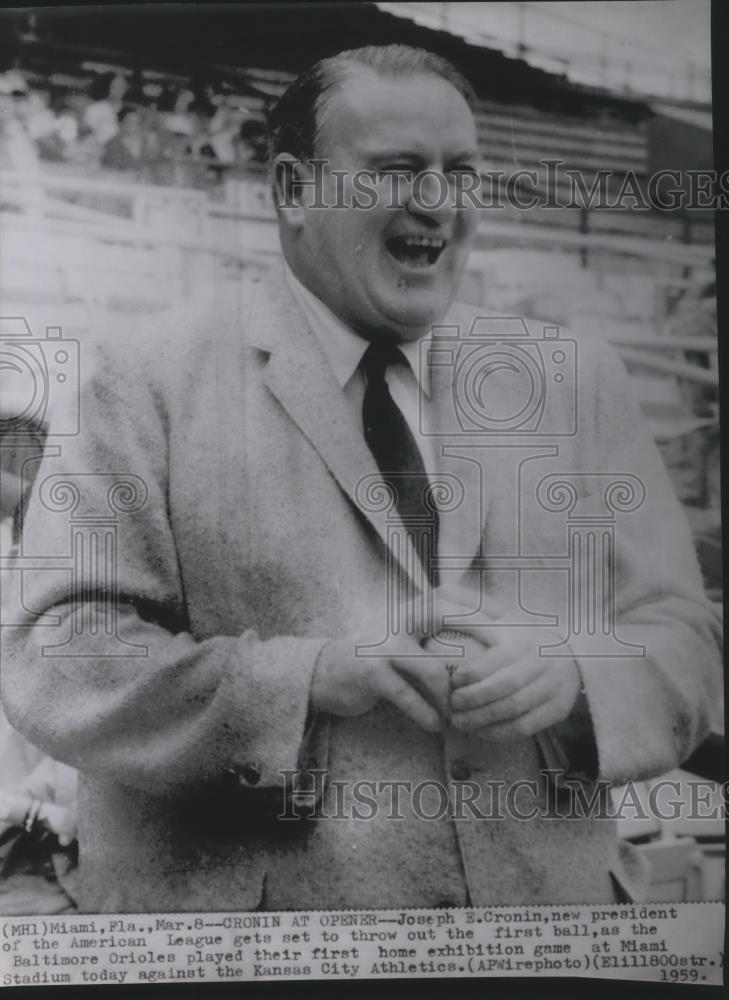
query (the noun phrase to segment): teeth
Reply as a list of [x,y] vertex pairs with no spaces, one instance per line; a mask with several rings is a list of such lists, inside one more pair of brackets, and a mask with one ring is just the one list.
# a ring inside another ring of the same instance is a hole
[[415,247],[419,246],[424,247],[430,247],[436,249],[443,249],[445,242],[443,239],[437,239],[419,236],[407,236],[402,238],[406,245]]

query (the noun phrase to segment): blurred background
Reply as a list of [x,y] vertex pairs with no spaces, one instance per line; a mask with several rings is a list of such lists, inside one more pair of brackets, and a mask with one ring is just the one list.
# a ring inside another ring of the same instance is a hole
[[[37,386],[75,386],[84,343],[112,312],[127,319],[183,304],[266,269],[279,248],[266,174],[265,114],[297,73],[319,57],[358,45],[397,42],[429,48],[448,57],[471,79],[479,97],[477,121],[485,171],[535,170],[543,207],[486,210],[460,297],[497,313],[521,314],[598,332],[618,348],[690,520],[709,596],[721,603],[718,375],[713,213],[709,208],[652,208],[558,207],[570,194],[564,175],[550,185],[544,163],[559,159],[591,188],[599,170],[611,171],[607,189],[613,198],[632,177],[643,192],[657,170],[679,171],[684,189],[689,171],[712,170],[708,1],[645,3],[278,3],[220,6],[14,9],[0,14],[0,348],[3,560],[10,558],[19,537],[22,502],[36,473],[47,411],[55,399]],[[622,830],[625,840],[652,858],[655,898],[723,898],[723,823],[706,820],[668,823],[637,818]],[[6,728],[5,743],[17,762],[0,785],[8,794],[37,796],[24,778],[41,761]],[[702,751],[694,773],[721,780],[723,718],[717,705],[716,742]],[[44,783],[43,800],[53,805],[57,782]],[[64,775],[59,808],[72,808]],[[16,808],[6,808],[8,829],[19,826]],[[59,870],[45,867],[43,878],[53,886]],[[59,335],[73,346],[59,349]]]

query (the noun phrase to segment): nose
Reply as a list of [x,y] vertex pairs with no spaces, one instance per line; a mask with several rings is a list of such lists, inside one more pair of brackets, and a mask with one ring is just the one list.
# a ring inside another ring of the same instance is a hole
[[419,217],[428,217],[438,224],[442,224],[448,221],[453,217],[455,210],[454,193],[450,186],[446,177],[442,172],[434,169],[427,169],[418,174],[413,181],[407,206],[408,211]]

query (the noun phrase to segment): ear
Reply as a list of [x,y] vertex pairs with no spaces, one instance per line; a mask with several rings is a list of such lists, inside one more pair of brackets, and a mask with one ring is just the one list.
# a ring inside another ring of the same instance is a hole
[[311,202],[312,189],[316,186],[314,166],[310,161],[303,161],[286,153],[281,153],[274,159],[272,184],[275,207],[281,218],[285,219],[288,225],[294,228],[300,228],[304,223],[307,205]]

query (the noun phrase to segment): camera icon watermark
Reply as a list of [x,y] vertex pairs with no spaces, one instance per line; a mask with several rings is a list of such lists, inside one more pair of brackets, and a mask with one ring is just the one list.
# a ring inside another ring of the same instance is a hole
[[559,326],[543,325],[540,336],[533,337],[523,317],[477,317],[466,332],[458,325],[432,327],[432,336],[421,342],[420,371],[437,377],[436,369],[444,369],[451,383],[451,406],[441,410],[434,425],[430,412],[421,401],[420,422],[421,433],[428,435],[487,435],[571,436],[577,433],[577,345],[575,340],[561,336]]
[[44,337],[35,337],[25,317],[2,317],[0,321],[0,390],[3,402],[0,414],[0,434],[19,435],[36,433],[38,427],[48,425],[50,416],[53,416],[52,432],[54,436],[73,436],[79,434],[79,396],[80,376],[79,341],[63,337],[61,327],[47,326]]

